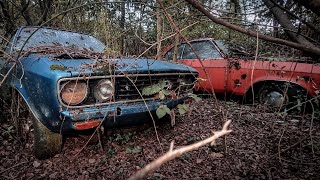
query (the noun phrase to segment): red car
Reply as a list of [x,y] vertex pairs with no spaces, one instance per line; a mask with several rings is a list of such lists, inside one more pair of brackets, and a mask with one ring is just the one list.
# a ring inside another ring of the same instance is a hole
[[[227,93],[249,97],[253,97],[261,103],[277,107],[296,104],[303,101],[308,97],[314,97],[320,94],[320,65],[306,63],[302,63],[298,61],[272,61],[264,59],[259,59],[256,61],[252,57],[249,61],[248,58],[229,58],[227,54],[230,49],[227,49],[223,41],[209,38],[190,41],[201,60],[204,68],[207,73],[208,77],[206,75],[197,56],[186,43],[181,43],[178,47],[177,58],[178,62],[188,65],[199,71],[199,77],[205,79],[197,84],[198,89],[212,92],[211,84],[216,93]],[[164,51],[164,59],[169,60],[173,60],[174,46],[169,46]],[[242,53],[239,51],[233,53]]]

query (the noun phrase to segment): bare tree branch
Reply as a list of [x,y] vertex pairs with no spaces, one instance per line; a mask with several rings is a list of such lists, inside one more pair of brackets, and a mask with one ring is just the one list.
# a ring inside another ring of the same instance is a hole
[[130,177],[129,180],[136,180],[144,178],[147,174],[157,169],[165,163],[178,157],[185,153],[196,150],[208,144],[209,144],[213,145],[218,138],[223,136],[232,132],[232,130],[228,130],[228,128],[232,120],[228,120],[223,126],[222,130],[214,132],[213,131],[214,135],[208,138],[194,144],[193,144],[179,148],[180,149],[173,150],[173,142],[171,143],[169,151],[165,154],[157,159],[153,161],[140,170],[135,174]]
[[280,5],[273,0],[269,0],[275,4],[273,5],[275,5],[281,9],[294,18],[299,20],[301,22],[308,26],[310,28],[318,33],[320,33],[320,30],[316,28],[313,24],[311,24],[305,20],[296,15],[286,8]]
[[[216,17],[203,7],[203,5],[196,0],[186,0],[186,1],[205,15],[214,22],[239,32],[249,35],[253,37],[256,37],[257,35],[255,31],[248,30],[230,23],[226,22],[221,19]],[[320,48],[308,46],[309,45],[304,45],[290,41],[285,40],[278,38],[274,38],[274,37],[262,34],[258,34],[259,38],[264,40],[278,44],[284,45],[303,51],[313,55],[320,56]],[[320,63],[320,60],[316,60],[319,61]]]
[[301,44],[304,44],[311,47],[314,47],[314,45],[305,38],[302,36],[296,33],[286,30],[287,29],[294,31],[298,31],[297,29],[292,23],[287,13],[285,13],[282,9],[278,7],[276,3],[275,3],[270,0],[263,0],[264,4],[268,7],[270,11],[274,16],[280,25],[285,28],[286,29],[284,29],[286,33],[290,38],[292,40]]

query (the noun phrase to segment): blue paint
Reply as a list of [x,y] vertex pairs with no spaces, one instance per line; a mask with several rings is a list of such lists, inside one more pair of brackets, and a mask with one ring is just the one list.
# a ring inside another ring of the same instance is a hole
[[[86,64],[96,62],[91,59],[54,59],[49,55],[30,54],[26,57],[22,58],[18,64],[14,73],[11,73],[7,82],[11,87],[15,87],[25,99],[31,110],[38,119],[46,126],[54,132],[59,132],[62,124],[62,132],[67,133],[73,131],[73,123],[76,121],[82,121],[90,119],[95,119],[104,120],[104,126],[111,127],[127,126],[145,123],[146,121],[150,120],[150,116],[148,110],[143,102],[131,103],[121,103],[101,106],[97,106],[75,109],[76,108],[69,109],[60,105],[58,98],[58,93],[57,84],[60,79],[72,77],[81,77],[85,74],[92,74],[90,76],[101,75],[102,71],[94,71],[88,68],[81,68]],[[186,72],[198,73],[190,67],[184,65],[149,59],[117,59],[112,61],[119,65],[120,69],[115,69],[116,73],[146,73],[150,71],[155,73],[168,72],[173,73]],[[157,108],[161,104],[167,104],[170,109],[174,107],[179,103],[183,103],[184,97],[176,100],[158,101],[146,101],[147,105],[153,116]],[[50,70],[51,65],[61,65],[66,67],[66,70]],[[25,38],[27,36],[18,34],[26,30],[22,28],[17,31],[16,37],[20,36]],[[101,42],[90,36],[86,36],[99,45]],[[64,36],[69,34],[63,31],[48,29],[54,31],[58,34],[62,31]],[[82,37],[82,34],[73,33],[74,36]],[[21,45],[21,41],[17,46],[10,49],[15,49]],[[11,66],[8,66],[4,69],[8,70]],[[43,33],[48,31],[39,31]],[[121,113],[116,111],[120,109]]]

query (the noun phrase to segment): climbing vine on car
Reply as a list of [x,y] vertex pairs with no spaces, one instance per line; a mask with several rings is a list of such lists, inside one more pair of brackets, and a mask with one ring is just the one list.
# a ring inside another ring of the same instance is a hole
[[159,95],[159,99],[163,100],[165,97],[170,95],[171,94],[169,90],[168,91],[170,84],[169,86],[169,81],[162,80],[162,81],[159,82],[159,83],[149,86],[143,88],[142,93],[143,96],[149,96],[157,94]]
[[[156,99],[164,100],[167,97],[171,96],[171,98],[176,99],[176,92],[173,90],[169,90],[171,87],[170,82],[165,80],[161,80],[159,83],[148,86],[143,88],[142,93],[143,96],[150,96],[154,95]],[[157,117],[160,119],[164,117],[164,116],[168,114],[172,119],[173,112],[172,114],[173,111],[168,108],[167,105],[160,105],[156,110]],[[189,103],[179,104],[176,107],[180,115],[186,114],[186,113],[190,111],[189,105],[190,107],[190,102],[189,100]],[[201,98],[194,94],[190,93],[187,96],[197,102],[201,100]]]

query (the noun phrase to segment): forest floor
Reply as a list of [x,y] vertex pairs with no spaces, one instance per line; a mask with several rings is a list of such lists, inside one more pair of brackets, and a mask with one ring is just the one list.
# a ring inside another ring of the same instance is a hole
[[320,121],[319,114],[291,115],[284,116],[270,111],[262,106],[249,106],[231,102],[220,102],[222,109],[214,109],[214,99],[205,99],[192,105],[193,109],[191,115],[176,116],[176,125],[172,128],[169,123],[162,123],[157,125],[157,129],[163,150],[162,152],[156,137],[154,127],[150,125],[137,128],[110,130],[104,138],[102,150],[98,143],[90,143],[78,154],[89,138],[85,136],[75,137],[68,137],[61,153],[47,160],[37,160],[32,154],[32,148],[30,144],[22,145],[14,138],[9,135],[10,122],[2,120],[1,124],[0,145],[0,179],[93,179],[126,179],[135,172],[166,152],[169,148],[170,142],[174,140],[176,148],[196,142],[212,135],[212,130],[220,130],[224,121],[228,119],[233,120],[230,128],[234,131],[225,137],[219,139],[214,146],[206,146],[184,155],[165,164],[155,172],[149,174],[148,179],[320,179]]

